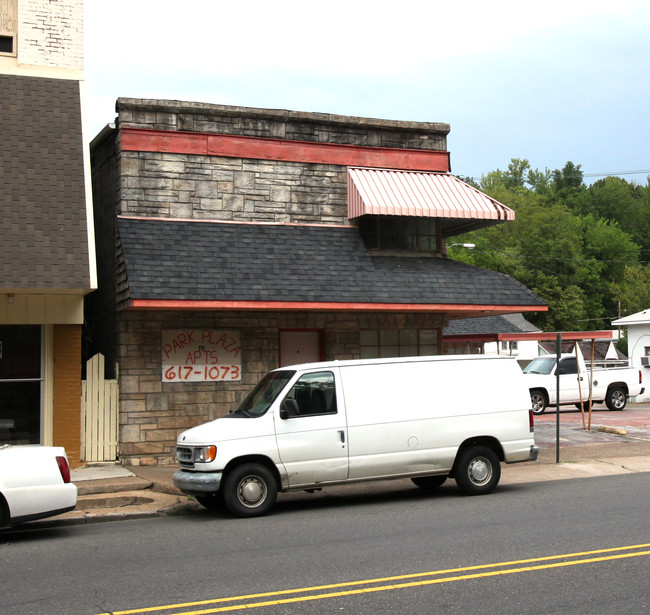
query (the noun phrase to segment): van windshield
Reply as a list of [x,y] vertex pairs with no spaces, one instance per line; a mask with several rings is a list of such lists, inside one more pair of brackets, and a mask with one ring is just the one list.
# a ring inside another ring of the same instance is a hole
[[556,357],[541,357],[535,359],[524,368],[523,372],[526,374],[550,374],[552,371],[556,361]]
[[294,375],[296,371],[288,370],[269,372],[262,379],[246,396],[235,409],[231,414],[247,417],[257,417],[265,414],[274,401]]

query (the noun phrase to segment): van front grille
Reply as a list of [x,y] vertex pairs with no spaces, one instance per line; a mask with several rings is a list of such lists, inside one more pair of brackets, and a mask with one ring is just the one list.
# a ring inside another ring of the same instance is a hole
[[190,468],[194,468],[194,455],[193,448],[189,447],[177,447],[176,454],[178,462],[181,467]]

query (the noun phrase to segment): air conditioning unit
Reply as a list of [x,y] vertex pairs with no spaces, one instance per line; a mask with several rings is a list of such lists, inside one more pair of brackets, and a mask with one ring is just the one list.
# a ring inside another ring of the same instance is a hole
[[641,365],[645,367],[646,367],[650,366],[650,356],[642,356],[641,359]]

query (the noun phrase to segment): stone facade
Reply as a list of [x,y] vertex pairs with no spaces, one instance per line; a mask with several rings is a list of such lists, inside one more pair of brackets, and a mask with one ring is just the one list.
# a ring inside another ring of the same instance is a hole
[[121,171],[120,213],[124,215],[150,216],[167,218],[292,223],[347,224],[347,176],[345,167],[324,164],[308,165],[300,163],[143,152],[122,152]]
[[450,129],[447,123],[397,121],[284,110],[246,108],[202,103],[163,101],[154,101],[122,98],[117,101],[120,128],[132,128],[221,134],[298,141],[392,148],[446,151],[446,137]]
[[[248,313],[140,312],[125,312],[119,319],[120,408],[121,458],[124,463],[135,465],[167,464],[174,463],[174,449],[177,435],[185,429],[225,415],[265,373],[277,366],[279,351],[279,331],[283,329],[320,329],[324,331],[325,360],[359,358],[359,331],[363,329],[439,329],[444,325],[441,314],[388,314],[271,312],[262,314]],[[234,383],[170,383],[161,381],[162,357],[161,351],[162,329],[203,328],[223,330],[237,329],[241,336],[242,354],[242,381]]]
[[[106,356],[110,371],[114,363],[119,367],[120,397],[120,457],[127,464],[173,464],[176,438],[182,430],[226,414],[266,372],[278,366],[281,330],[321,330],[324,359],[360,358],[360,330],[414,328],[440,331],[446,323],[446,314],[361,312],[277,311],[136,311],[129,309],[128,273],[120,266],[120,249],[115,220],[116,216],[285,224],[351,225],[347,217],[347,168],[344,164],[316,163],[258,158],[129,149],[122,146],[123,131],[130,130],[193,134],[216,134],[250,138],[367,147],[446,151],[447,124],[401,122],[276,110],[253,109],[184,102],[118,99],[116,130],[98,135],[91,146],[99,262],[100,290],[88,304],[87,319],[97,325],[94,336]],[[241,338],[241,381],[180,383],[162,382],[162,331],[184,329],[236,330]]]

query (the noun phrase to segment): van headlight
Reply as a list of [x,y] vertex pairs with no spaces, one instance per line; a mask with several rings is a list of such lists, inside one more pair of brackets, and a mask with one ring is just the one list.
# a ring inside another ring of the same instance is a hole
[[213,461],[216,457],[216,452],[217,450],[215,445],[207,445],[209,446],[197,447],[194,448],[194,463],[208,463]]

